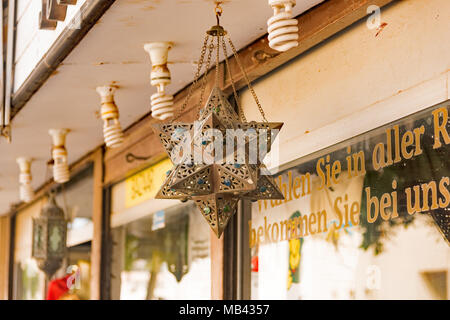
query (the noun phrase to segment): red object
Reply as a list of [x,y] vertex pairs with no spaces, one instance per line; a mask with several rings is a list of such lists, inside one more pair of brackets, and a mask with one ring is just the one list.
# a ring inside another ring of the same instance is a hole
[[258,272],[258,256],[255,256],[251,258],[251,271],[254,272]]
[[63,278],[53,280],[49,283],[48,288],[47,296],[46,300],[58,300],[65,294],[70,290],[67,286],[67,280],[69,279],[70,275],[68,275]]

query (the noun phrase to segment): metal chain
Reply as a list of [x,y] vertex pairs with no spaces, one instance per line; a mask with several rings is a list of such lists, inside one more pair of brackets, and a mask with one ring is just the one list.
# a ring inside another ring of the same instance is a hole
[[220,36],[221,35],[217,34],[216,39],[217,40],[216,43],[216,73],[215,86],[218,87],[219,87],[219,67],[220,51],[220,46],[219,42],[220,40]]
[[208,40],[209,40],[209,36],[207,33],[206,35],[202,46],[201,53],[198,63],[196,72],[194,78],[194,80],[188,90],[188,93],[182,106],[178,110],[177,114],[176,115],[172,120],[171,122],[178,118],[184,110],[188,104],[193,92],[194,87],[195,87],[200,76],[201,69],[204,61],[204,57],[206,52]]
[[237,52],[233,44],[231,39],[228,34],[226,36],[229,42],[233,52],[233,54],[244,77],[246,81],[247,85],[250,90],[255,101],[261,114],[264,121],[268,122],[265,116],[265,114],[253,88],[251,84],[247,74],[245,71],[237,54]]
[[[178,118],[187,106],[192,95],[194,87],[196,86],[199,79],[207,48],[209,49],[208,51],[207,60],[204,73],[201,82],[201,92],[199,102],[193,107],[202,106],[204,94],[206,87],[206,79],[209,71],[211,60],[212,52],[214,49],[214,38],[208,47],[209,34],[206,34],[202,48],[200,57],[195,75],[194,80],[188,90],[188,93],[183,104],[171,122]],[[228,60],[226,45],[224,38],[220,39],[221,34],[217,34],[216,49],[215,85],[219,86],[219,76],[220,40],[221,40],[224,52],[226,68],[231,81],[234,96],[238,109],[239,115],[244,122],[247,122],[243,111],[238,100],[238,97]],[[265,113],[261,105],[251,84],[247,74],[240,60],[235,47],[229,35],[225,33],[237,63],[245,79],[247,85],[258,107],[260,113],[264,121],[268,122],[265,116]],[[217,1],[215,9],[218,27],[220,25],[219,20],[223,9],[220,6],[221,2]],[[197,116],[199,116],[200,108],[199,108]]]
[[[44,180],[46,184],[49,181],[50,177],[50,172],[49,167],[50,165],[47,161],[46,165],[45,176],[45,180]],[[41,200],[40,201],[40,212],[42,212],[44,204],[43,205],[44,201],[43,200],[45,196],[45,192]]]
[[63,183],[61,188],[61,192],[63,197],[64,206],[65,210],[64,211],[64,215],[66,220],[70,220],[71,216],[71,214],[69,212],[69,208],[67,202],[65,186],[65,184]]
[[223,36],[222,39],[222,45],[224,53],[225,59],[225,63],[228,75],[230,78],[234,96],[236,104],[238,108],[238,112],[241,119],[245,124],[247,121],[244,113],[239,102],[239,98],[238,97],[237,92],[232,74],[229,64],[228,57],[225,40]]
[[213,41],[212,41],[209,47],[209,48],[206,65],[205,64],[205,69],[204,74],[202,78],[201,88],[201,92],[199,102],[194,106],[196,107],[200,106],[197,113],[197,117],[199,117],[200,109],[201,111],[201,106],[203,102],[204,94],[206,87],[207,74],[208,74],[211,62],[212,52],[214,48]]

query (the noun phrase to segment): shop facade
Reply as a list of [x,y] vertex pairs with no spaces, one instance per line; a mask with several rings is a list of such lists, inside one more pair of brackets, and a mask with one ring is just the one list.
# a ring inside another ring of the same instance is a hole
[[[100,147],[72,167],[73,181],[58,192],[57,202],[73,215],[68,240],[69,256],[58,276],[64,276],[69,266],[78,265],[82,278],[75,292],[84,299],[448,299],[450,292],[449,204],[450,102],[449,43],[442,40],[450,37],[450,24],[441,13],[450,11],[447,0],[410,1],[379,1],[382,25],[375,29],[368,27],[367,2],[356,8],[333,12],[337,17],[329,18],[330,7],[319,6],[297,18],[306,32],[299,49],[279,56],[268,49],[263,38],[240,51],[268,120],[285,122],[267,163],[286,200],[242,201],[221,238],[217,238],[193,203],[154,198],[172,165],[151,127],[157,121],[148,115],[127,129],[123,145],[115,149]],[[0,270],[6,270],[0,281],[9,284],[2,297],[14,299],[45,299],[46,281],[31,259],[31,219],[40,212],[51,184],[41,189],[34,204],[16,208],[11,218],[0,218],[0,236],[10,240],[0,242],[0,252],[9,252],[8,258],[0,257]],[[249,120],[260,120],[251,92],[242,88],[238,101]],[[221,64],[222,88],[236,106],[225,66]],[[192,103],[176,121],[191,122],[196,119],[197,110]],[[231,70],[241,89],[243,85],[235,60],[230,59]],[[186,95],[186,89],[175,96],[175,106],[181,106]],[[212,73],[207,76],[206,93],[212,89],[215,77]],[[192,98],[198,100],[200,92],[195,89]],[[317,23],[317,19],[326,21],[325,27]]]
[[[4,298],[19,300],[45,300],[48,296],[50,279],[39,268],[37,260],[32,257],[33,246],[36,240],[33,228],[33,220],[39,217],[49,203],[50,192],[54,197],[57,206],[63,210],[65,219],[67,223],[67,238],[65,256],[60,269],[53,275],[51,279],[60,279],[68,277],[78,299],[89,300],[99,292],[99,284],[96,280],[96,267],[100,263],[93,263],[99,255],[95,254],[95,247],[101,244],[94,238],[95,228],[101,226],[97,219],[98,212],[102,213],[100,205],[101,196],[96,189],[101,191],[101,177],[97,173],[102,171],[101,152],[96,152],[88,155],[72,166],[70,183],[62,185],[51,183],[43,187],[36,195],[36,199],[30,203],[17,206],[7,221],[9,238],[4,244],[8,244],[8,253],[4,275],[7,277],[7,291]],[[95,187],[100,184],[100,189]]]

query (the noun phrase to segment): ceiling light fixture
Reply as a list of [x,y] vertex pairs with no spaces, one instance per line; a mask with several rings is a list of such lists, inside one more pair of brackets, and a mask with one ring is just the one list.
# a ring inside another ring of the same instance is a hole
[[32,201],[34,196],[34,192],[31,186],[32,177],[31,172],[31,165],[32,159],[25,157],[20,157],[16,159],[20,169],[19,179],[20,187],[19,192],[20,200],[24,202],[28,203]]
[[66,136],[69,131],[68,129],[50,129],[48,133],[52,136],[53,142],[52,150],[53,166],[53,177],[55,182],[60,183],[64,183],[70,180],[70,174],[69,170],[68,163],[67,151],[65,147],[65,142]]
[[151,85],[157,87],[157,92],[151,96],[152,114],[153,117],[160,120],[165,120],[174,117],[173,96],[165,94],[165,86],[171,83],[171,76],[170,71],[167,66],[168,52],[174,45],[170,42],[152,42],[144,45],[144,50],[148,52],[152,63],[151,80]]
[[269,46],[273,49],[282,52],[286,51],[294,47],[298,46],[298,20],[292,17],[292,9],[296,4],[296,0],[268,0],[269,4],[274,11],[274,15],[268,20],[268,32]]
[[112,86],[101,86],[96,88],[97,93],[101,96],[101,117],[104,122],[103,129],[104,140],[107,147],[113,148],[117,147],[121,145],[123,141],[123,132],[119,120],[119,111],[117,106],[114,100],[114,95],[116,88]]

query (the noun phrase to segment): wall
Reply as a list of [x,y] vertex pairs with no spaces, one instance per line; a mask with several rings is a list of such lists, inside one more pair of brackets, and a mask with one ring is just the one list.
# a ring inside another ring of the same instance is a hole
[[[284,125],[279,136],[279,164],[282,169],[298,163],[297,159],[446,100],[450,99],[450,19],[450,2],[446,0],[410,0],[397,2],[381,10],[381,21],[387,24],[380,30],[369,30],[364,19],[256,82],[254,88],[269,121],[283,121]],[[356,298],[413,299],[431,299],[436,298],[428,288],[423,274],[430,271],[441,271],[450,274],[450,249],[442,240],[433,226],[427,225],[423,222],[400,232],[391,241],[384,254],[374,258],[371,253],[360,254],[358,267],[363,270],[370,265],[377,265],[384,270],[381,277],[381,291],[366,294],[364,290],[366,272],[357,275],[358,288],[355,293]],[[260,121],[258,110],[249,91],[244,89],[241,96],[241,103],[248,119]],[[318,253],[311,269],[317,274],[320,264],[325,269],[325,264],[319,259],[325,256]],[[396,276],[405,279],[405,287],[395,287],[398,282]],[[306,285],[318,286],[312,279],[305,279]],[[334,274],[336,270],[328,269],[323,273]],[[313,298],[324,297],[319,291]],[[317,247],[311,247],[311,252],[319,252]],[[270,217],[277,212],[266,213]],[[450,288],[447,279],[447,293]],[[272,253],[272,258],[279,250]]]

